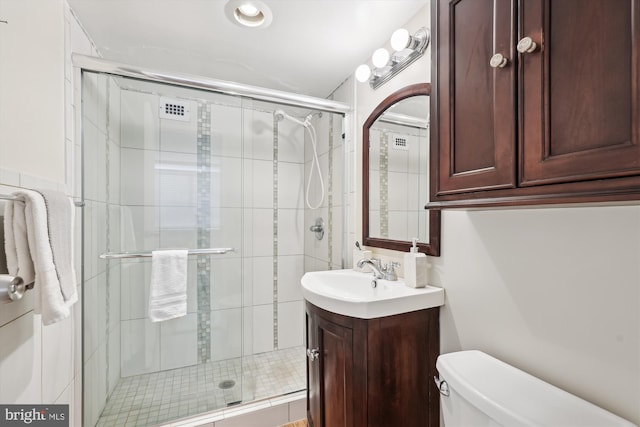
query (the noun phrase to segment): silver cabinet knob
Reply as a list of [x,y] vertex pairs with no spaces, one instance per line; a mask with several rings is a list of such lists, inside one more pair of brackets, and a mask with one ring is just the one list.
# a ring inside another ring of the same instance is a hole
[[319,350],[317,349],[307,349],[306,352],[307,356],[309,359],[309,360],[313,362],[319,358]]
[[521,53],[530,53],[536,50],[537,44],[529,37],[524,37],[518,42],[517,47],[517,51]]
[[491,67],[496,68],[502,68],[506,66],[508,62],[508,59],[501,54],[499,53],[495,53],[491,58],[489,63]]

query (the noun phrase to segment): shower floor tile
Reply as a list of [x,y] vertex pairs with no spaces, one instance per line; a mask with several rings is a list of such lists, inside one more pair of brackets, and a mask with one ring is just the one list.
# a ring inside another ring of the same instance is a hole
[[120,380],[109,398],[97,424],[100,427],[119,427],[152,426],[169,421],[251,401],[280,395],[306,389],[306,360],[304,347],[295,347],[256,355],[214,362],[165,371],[124,378]]

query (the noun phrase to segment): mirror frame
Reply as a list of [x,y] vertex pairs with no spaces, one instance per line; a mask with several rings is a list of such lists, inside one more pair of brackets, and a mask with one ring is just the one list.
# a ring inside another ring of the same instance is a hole
[[[407,86],[391,94],[378,105],[364,123],[363,128],[362,151],[362,223],[363,245],[399,251],[408,252],[412,245],[410,241],[395,240],[371,237],[369,233],[369,139],[370,135],[369,130],[376,120],[389,108],[394,104],[409,97],[418,96],[431,96],[431,83],[420,83]],[[441,215],[440,210],[429,210],[429,243],[418,243],[419,251],[431,256],[440,256]],[[429,131],[429,143],[433,142]]]

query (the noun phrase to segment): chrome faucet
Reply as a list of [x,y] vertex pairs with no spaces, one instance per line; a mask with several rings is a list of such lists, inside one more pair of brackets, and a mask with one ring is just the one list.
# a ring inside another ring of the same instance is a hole
[[381,266],[380,260],[374,258],[372,259],[362,259],[357,262],[357,267],[362,268],[366,264],[370,265],[376,280],[377,279],[382,279],[392,281],[397,281],[397,275],[395,271],[395,267],[399,266],[400,264],[396,262],[391,262],[385,266]]
[[380,269],[380,260],[373,258],[375,259],[362,259],[357,262],[357,268],[361,268],[366,264],[370,265],[371,268],[376,279],[380,279],[384,278],[384,274]]

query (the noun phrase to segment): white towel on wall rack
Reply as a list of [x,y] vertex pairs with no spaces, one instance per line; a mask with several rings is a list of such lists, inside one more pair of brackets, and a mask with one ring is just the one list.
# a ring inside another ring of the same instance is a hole
[[47,213],[47,227],[50,245],[52,251],[53,261],[60,284],[61,292],[66,303],[75,298],[77,284],[74,263],[74,246],[73,231],[75,215],[75,207],[73,201],[68,197],[62,193],[56,191],[46,190],[39,190],[45,202]]
[[[73,266],[73,253],[58,256],[61,265],[69,261],[70,265],[58,269],[54,261],[54,252],[49,231],[59,234],[53,240],[67,239],[67,243],[73,242],[73,214],[69,215],[66,209],[60,210],[51,206],[51,212],[48,212],[45,199],[40,192],[28,190],[19,190],[12,195],[18,200],[10,200],[5,205],[5,247],[9,274],[21,276],[27,284],[34,282],[34,312],[42,315],[43,324],[48,325],[67,318],[70,313],[70,308],[77,300],[75,273]],[[70,280],[72,276],[72,283],[65,283],[66,290],[64,295],[60,279]],[[58,197],[65,199],[65,195],[55,195],[49,191],[49,198]],[[50,230],[48,215],[53,215]],[[73,249],[57,249],[57,252],[69,250]],[[55,223],[64,223],[64,226],[59,226]],[[59,276],[62,270],[64,277]]]

